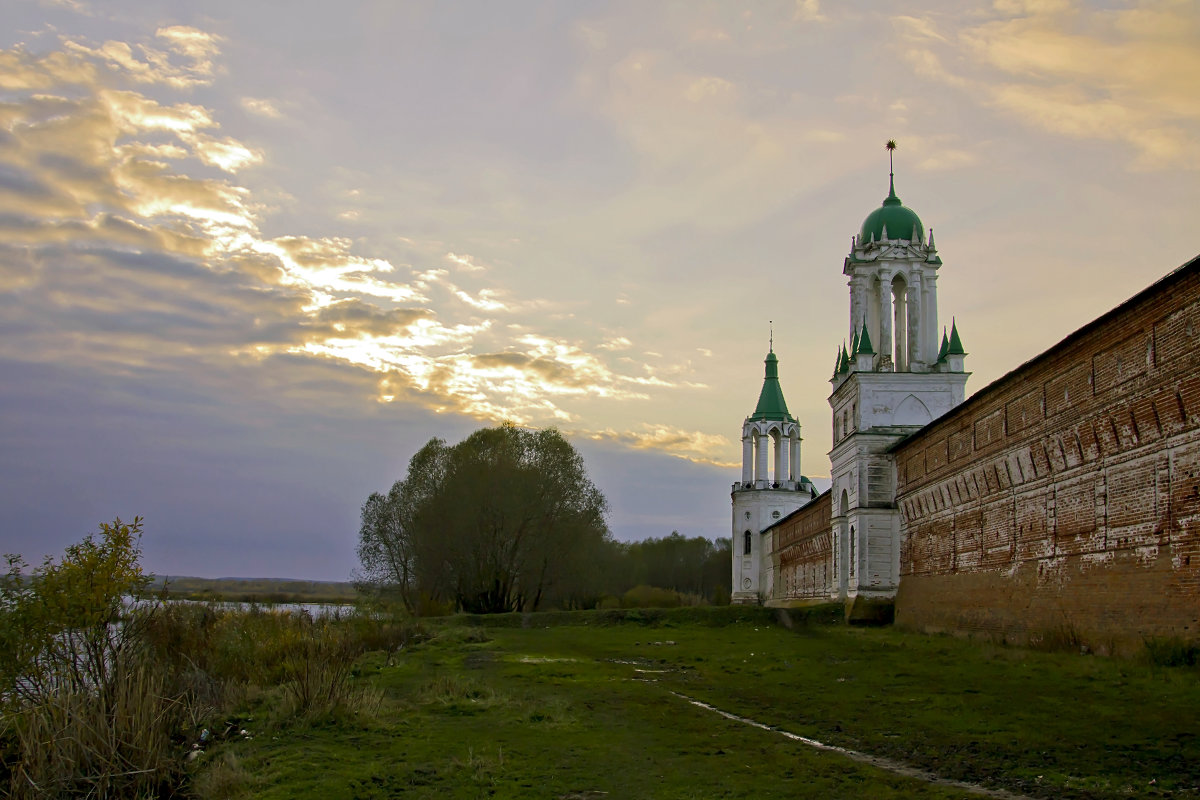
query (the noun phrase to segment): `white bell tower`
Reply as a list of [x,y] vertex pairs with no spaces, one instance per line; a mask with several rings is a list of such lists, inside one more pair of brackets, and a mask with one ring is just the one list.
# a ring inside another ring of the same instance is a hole
[[732,486],[732,603],[755,603],[774,594],[775,571],[770,560],[772,549],[769,527],[814,498],[816,492],[810,481],[801,475],[800,425],[788,411],[778,378],[778,357],[773,353],[773,338],[765,362],[764,380],[755,412],[745,419],[742,429],[743,458],[741,480]]
[[843,265],[850,289],[849,345],[839,348],[829,401],[833,415],[832,498],[835,595],[855,606],[876,601],[889,610],[899,583],[899,512],[895,505],[896,465],[890,446],[963,402],[968,375],[962,366],[965,355],[955,326],[949,337],[944,333],[938,347],[937,280],[941,265],[931,230],[927,239],[921,219],[896,196],[892,173],[887,198],[865,220]]

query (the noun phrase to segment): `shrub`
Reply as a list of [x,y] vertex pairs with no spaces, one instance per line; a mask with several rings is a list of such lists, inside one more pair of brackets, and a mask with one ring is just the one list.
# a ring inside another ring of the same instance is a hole
[[8,571],[0,580],[0,693],[5,711],[0,729],[0,779],[12,797],[53,797],[77,794],[101,798],[154,794],[177,781],[180,769],[170,740],[186,716],[186,698],[179,694],[164,666],[150,658],[142,635],[154,605],[138,602],[125,606],[123,598],[136,595],[147,586],[139,565],[141,518],[101,525],[98,537],[91,534],[68,548],[58,564],[49,559],[25,576],[26,564],[17,556],[8,556]]
[[622,597],[621,605],[625,608],[674,608],[681,606],[681,599],[680,594],[672,590],[643,585],[639,585],[627,591]]
[[1200,642],[1189,642],[1180,637],[1148,638],[1144,643],[1146,659],[1153,665],[1167,667],[1194,666],[1200,663]]
[[293,711],[308,716],[332,713],[340,710],[353,711],[359,696],[351,687],[351,670],[356,659],[364,651],[361,641],[352,636],[346,627],[326,620],[315,622],[302,615],[295,619],[295,637],[290,639],[282,665],[283,673],[287,680],[283,688],[291,701]]
[[1083,638],[1079,631],[1070,623],[1065,623],[1058,627],[1031,632],[1028,637],[1027,646],[1031,649],[1049,652],[1085,652]]

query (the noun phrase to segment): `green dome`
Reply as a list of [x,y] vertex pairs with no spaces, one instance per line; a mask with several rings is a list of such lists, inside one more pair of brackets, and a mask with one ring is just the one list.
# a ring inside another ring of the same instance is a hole
[[860,231],[860,243],[866,244],[873,240],[878,241],[882,240],[885,226],[889,239],[924,240],[923,224],[916,213],[902,204],[901,200],[895,195],[894,182],[890,180],[890,192],[881,207],[871,212],[865,220]]

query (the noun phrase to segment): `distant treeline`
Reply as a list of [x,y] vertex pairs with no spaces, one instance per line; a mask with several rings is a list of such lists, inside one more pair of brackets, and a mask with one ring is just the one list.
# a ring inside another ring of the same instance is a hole
[[211,579],[185,576],[155,576],[148,587],[148,593],[176,599],[225,601],[269,604],[276,603],[353,603],[359,596],[354,584],[349,582],[308,581],[291,579],[256,578],[252,579],[232,578]]
[[[702,604],[727,604],[730,592],[730,540],[725,537],[714,542],[703,537],[685,537],[675,530],[669,536],[634,542],[607,541],[601,552],[595,554],[591,566],[593,573],[579,583],[586,591],[565,592],[550,599],[549,607],[574,608],[613,607],[665,607]],[[223,578],[213,579],[185,576],[155,576],[146,591],[151,594],[176,599],[262,603],[353,603],[361,597],[356,583],[263,578]],[[433,614],[441,609],[422,609]]]
[[[538,605],[526,604],[514,610],[572,610],[630,608],[666,608],[702,605],[725,605],[729,603],[731,588],[731,539],[725,538],[686,537],[676,531],[665,537],[652,537],[638,542],[622,542],[606,538],[580,543],[580,549],[587,549],[573,559],[573,568],[544,592]],[[419,590],[409,592],[410,609],[419,616],[438,616],[468,609],[456,608],[450,599],[433,597]],[[363,581],[358,587],[365,593],[399,602],[404,593],[393,583]]]
[[[614,542],[597,606],[620,605],[626,607],[683,605],[702,603],[722,605],[729,603],[731,587],[731,539],[719,538],[715,542],[703,537],[685,537],[674,530],[669,536],[628,543]],[[678,596],[674,599],[661,593],[665,590]]]

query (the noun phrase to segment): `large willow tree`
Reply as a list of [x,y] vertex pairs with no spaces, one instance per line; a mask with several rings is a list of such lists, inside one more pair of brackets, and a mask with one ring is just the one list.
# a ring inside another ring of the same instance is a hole
[[596,578],[592,561],[607,545],[606,499],[587,476],[581,455],[554,429],[532,430],[505,425],[477,431],[453,447],[434,437],[412,457],[406,477],[396,482],[387,495],[372,493],[363,506],[358,551],[363,579],[377,585],[394,587],[411,609],[422,595],[469,612],[486,613],[536,609],[552,596],[558,599],[586,593]]

